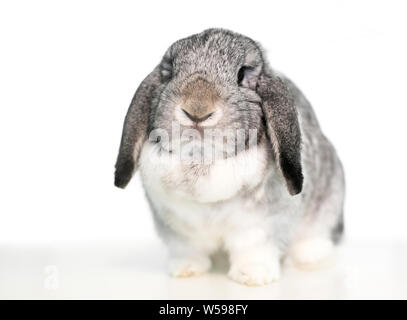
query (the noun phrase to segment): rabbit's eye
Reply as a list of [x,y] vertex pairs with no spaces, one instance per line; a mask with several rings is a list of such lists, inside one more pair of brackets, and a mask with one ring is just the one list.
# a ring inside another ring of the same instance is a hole
[[162,80],[167,81],[171,79],[172,77],[173,62],[171,58],[167,57],[164,57],[164,58],[161,65],[161,72]]
[[256,68],[251,66],[242,66],[239,70],[237,76],[237,82],[239,86],[249,88],[253,90],[255,89],[257,81],[259,70],[256,71]]
[[248,68],[244,66],[240,68],[238,72],[237,79],[238,85],[241,85],[244,79],[245,74],[245,70]]
[[171,71],[169,70],[164,69],[162,70],[161,71],[162,76],[164,79],[168,79],[171,78]]

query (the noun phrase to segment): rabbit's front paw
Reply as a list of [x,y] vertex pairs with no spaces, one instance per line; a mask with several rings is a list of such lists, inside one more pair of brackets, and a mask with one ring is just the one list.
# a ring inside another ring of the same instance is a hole
[[251,286],[259,286],[266,285],[270,283],[279,279],[280,273],[280,267],[278,263],[273,264],[251,263],[240,265],[232,265],[228,275],[233,280],[240,283]]
[[206,272],[210,269],[211,265],[211,261],[208,257],[202,256],[198,256],[200,257],[195,257],[171,258],[169,264],[170,274],[175,277],[187,277],[196,276],[202,274]]

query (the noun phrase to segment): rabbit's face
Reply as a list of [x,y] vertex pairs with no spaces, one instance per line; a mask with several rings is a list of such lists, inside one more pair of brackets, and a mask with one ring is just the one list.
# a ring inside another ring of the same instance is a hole
[[[263,61],[261,51],[251,39],[229,32],[219,32],[219,30],[211,30],[175,42],[167,51],[160,66],[162,85],[158,88],[160,92],[152,121],[152,129],[166,130],[171,138],[173,124],[179,125],[181,135],[186,130],[194,130],[203,136],[208,129],[232,132],[245,132],[246,140],[249,136],[249,130],[263,130],[261,100],[256,91],[258,77],[263,67]],[[258,131],[255,136],[260,137]]]
[[[268,159],[273,159],[285,180],[289,192],[293,195],[301,193],[303,181],[301,158],[301,132],[294,100],[286,83],[267,67],[260,49],[254,41],[244,36],[223,29],[209,29],[199,34],[177,41],[168,49],[161,62],[141,83],[133,99],[126,117],[119,154],[116,164],[115,184],[120,187],[125,187],[139,164],[140,152],[147,138],[159,155],[164,154],[181,155],[181,159],[192,160],[190,168],[194,181],[197,171],[207,172],[207,160],[212,160],[212,156],[229,159],[238,154],[244,156],[240,151],[250,151],[256,153],[257,149],[267,150]],[[181,167],[186,163],[177,161]],[[195,165],[195,160],[204,166]],[[251,148],[258,145],[262,148]]]

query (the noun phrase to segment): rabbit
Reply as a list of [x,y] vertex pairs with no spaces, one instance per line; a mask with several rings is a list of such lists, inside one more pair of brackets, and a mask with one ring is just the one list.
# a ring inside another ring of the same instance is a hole
[[[311,105],[297,87],[285,76],[269,67],[263,50],[258,43],[245,36],[228,30],[214,28],[177,41],[167,50],[158,66],[142,81],[133,98],[125,119],[119,153],[115,167],[115,186],[125,188],[135,171],[139,168],[143,186],[152,211],[157,232],[169,249],[169,274],[178,277],[190,277],[210,271],[214,252],[225,251],[230,261],[229,278],[243,284],[257,286],[265,285],[279,279],[283,263],[286,259],[301,267],[317,266],[330,258],[335,244],[340,242],[344,230],[343,209],[345,188],[343,168],[334,148],[322,132]],[[219,153],[213,152],[226,139],[202,139],[207,130],[222,132],[241,132],[240,143],[232,143]],[[211,151],[211,156],[202,156],[205,148]]]

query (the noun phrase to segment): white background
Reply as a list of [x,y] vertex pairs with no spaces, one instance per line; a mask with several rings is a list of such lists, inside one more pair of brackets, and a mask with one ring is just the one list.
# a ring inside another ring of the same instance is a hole
[[267,50],[270,64],[295,81],[313,104],[324,131],[336,147],[345,167],[347,183],[346,232],[349,238],[382,241],[407,241],[406,174],[406,76],[407,72],[406,7],[403,1],[209,1],[148,1],[1,1],[0,8],[0,137],[1,142],[0,175],[0,244],[74,242],[78,243],[126,241],[133,242],[156,237],[138,174],[125,191],[113,187],[113,171],[119,145],[123,120],[133,94],[139,83],[158,63],[166,48],[174,41],[210,27],[223,27],[245,34],[261,42]]

